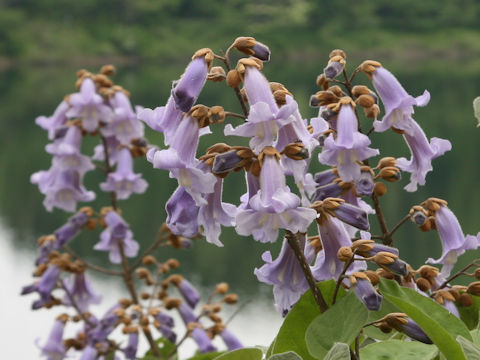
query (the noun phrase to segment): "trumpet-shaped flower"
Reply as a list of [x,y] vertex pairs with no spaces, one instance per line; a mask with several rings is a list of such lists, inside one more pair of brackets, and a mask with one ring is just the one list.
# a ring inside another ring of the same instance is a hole
[[175,191],[167,202],[166,205],[167,218],[166,223],[169,228],[174,234],[189,237],[195,236],[199,232],[198,219],[199,208],[189,193],[184,188],[179,186]]
[[53,115],[49,117],[40,116],[35,119],[35,123],[44,129],[48,131],[48,138],[53,141],[56,137],[57,131],[65,125],[68,120],[66,114],[70,107],[70,106],[66,101],[62,101],[55,110]]
[[69,279],[64,282],[65,287],[69,294],[65,296],[62,302],[66,305],[73,306],[72,299],[81,311],[86,312],[91,304],[98,304],[101,302],[102,296],[94,292],[94,291],[90,282],[85,275],[85,273],[72,274],[72,275]]

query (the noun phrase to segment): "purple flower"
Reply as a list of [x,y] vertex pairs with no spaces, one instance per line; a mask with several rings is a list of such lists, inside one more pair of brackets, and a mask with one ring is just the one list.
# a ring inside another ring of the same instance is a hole
[[459,255],[463,254],[466,250],[477,249],[480,244],[479,241],[480,232],[477,236],[469,235],[465,236],[457,219],[453,212],[446,206],[442,204],[439,209],[435,211],[435,222],[442,244],[442,248],[443,248],[441,257],[435,260],[431,258],[427,259],[427,263],[438,264],[443,264],[441,275],[445,277],[448,277],[456,262]]
[[369,228],[368,214],[365,210],[359,207],[346,202],[341,202],[337,208],[333,210],[337,218],[338,218],[345,223],[362,230],[368,230]]
[[199,301],[200,300],[200,296],[198,292],[193,286],[190,282],[182,277],[177,286],[178,289],[181,294],[190,307],[193,309]]
[[85,78],[82,83],[80,88],[80,92],[72,94],[69,98],[68,101],[71,107],[67,112],[66,115],[71,118],[81,118],[83,129],[89,132],[94,132],[98,127],[100,121],[109,122],[112,115],[112,110],[106,105],[104,103],[102,96],[96,93],[96,87],[94,81],[90,78]]
[[94,247],[95,250],[105,251],[109,251],[109,260],[113,263],[121,263],[120,243],[121,241],[123,247],[124,253],[126,257],[134,257],[137,255],[139,248],[139,244],[133,239],[133,235],[128,225],[120,215],[114,211],[109,211],[105,217],[106,229],[100,234],[101,241],[97,243]]
[[137,118],[137,116],[133,110],[129,99],[123,91],[117,91],[114,96],[110,101],[111,105],[113,108],[113,115],[112,119],[102,130],[102,135],[109,137],[115,136],[121,144],[126,145],[130,144],[131,140],[143,137],[143,125]]
[[46,172],[43,171],[33,174],[31,178],[31,183],[38,183],[40,191],[46,195],[46,197],[43,203],[45,207],[48,211],[52,211],[54,207],[62,209],[69,212],[75,211],[77,202],[88,202],[95,199],[95,193],[91,191],[87,191],[81,184],[81,176],[74,170],[57,171],[53,168]]
[[247,192],[241,196],[240,201],[241,199],[241,204],[238,209],[251,209],[250,204],[250,199],[257,193],[260,188],[260,180],[259,176],[254,175],[251,171],[246,171],[245,174],[247,186]]
[[54,324],[51,331],[48,339],[45,345],[40,347],[42,351],[41,350],[41,355],[47,358],[47,360],[60,360],[65,358],[66,354],[66,349],[63,343],[63,336],[65,325],[65,321],[62,319],[57,319]]
[[223,246],[223,245],[219,238],[221,233],[221,229],[220,225],[227,226],[234,226],[237,209],[234,205],[222,202],[223,179],[218,177],[217,177],[213,192],[205,196],[206,204],[201,206],[198,215],[198,224],[203,227],[207,242],[214,244],[218,246]]
[[72,306],[72,298],[77,305],[79,309],[83,312],[87,311],[91,303],[92,304],[98,304],[101,302],[102,296],[94,292],[91,285],[90,281],[86,277],[85,273],[78,273],[70,275],[72,276],[69,279],[64,281],[65,288],[68,293],[63,299],[63,304],[68,306]]
[[29,294],[34,292],[38,292],[41,298],[32,304],[32,309],[36,310],[42,307],[46,303],[52,300],[51,292],[56,288],[58,279],[60,278],[61,272],[60,268],[55,265],[51,265],[43,274],[38,282],[32,285],[25,286],[22,288],[21,295]]
[[187,67],[182,77],[174,86],[172,90],[172,96],[175,101],[176,108],[184,112],[188,112],[195,103],[199,94],[203,88],[206,81],[209,66],[204,55],[193,59]]
[[305,232],[309,225],[316,217],[316,212],[312,209],[299,207],[301,201],[295,194],[291,193],[285,182],[285,176],[281,167],[275,156],[265,155],[260,176],[260,188],[256,194],[252,196],[249,202],[250,209],[242,209],[237,213],[236,222],[236,230],[238,234],[244,236],[253,235],[254,239],[263,242],[273,242],[277,239],[279,230],[281,228],[289,230],[294,233],[301,232]]
[[93,346],[88,346],[82,351],[82,355],[80,359],[81,360],[93,360],[97,359],[98,352],[97,351]]
[[220,332],[220,336],[227,347],[229,351],[238,350],[236,349],[244,348],[242,344],[236,336],[226,328]]
[[193,339],[197,344],[200,353],[204,353],[216,351],[216,347],[212,344],[211,340],[207,333],[201,328],[197,326],[196,326],[191,333],[191,336]]
[[403,135],[411,151],[411,159],[409,160],[402,158],[397,159],[396,164],[400,169],[411,173],[410,182],[405,188],[408,191],[412,192],[417,190],[417,185],[424,185],[427,173],[432,170],[432,160],[442,155],[451,149],[451,143],[447,140],[434,137],[429,143],[424,132],[418,124],[413,121],[411,125],[411,132]]
[[183,302],[178,306],[178,308],[177,309],[185,325],[187,325],[190,323],[195,323],[197,322],[197,318],[192,309],[187,303]]
[[62,101],[55,110],[53,115],[49,117],[40,116],[35,119],[35,123],[39,126],[48,131],[48,138],[51,140],[55,139],[57,131],[65,125],[68,120],[66,114],[70,106],[66,101]]
[[123,148],[119,151],[116,171],[108,174],[107,182],[101,183],[100,187],[103,191],[116,193],[118,199],[126,199],[133,193],[141,194],[145,192],[148,184],[145,180],[141,178],[142,174],[135,174],[133,171],[133,160],[129,148]]
[[327,138],[322,152],[318,156],[319,161],[324,164],[338,167],[338,172],[341,179],[346,182],[350,182],[359,179],[361,174],[360,164],[358,162],[379,154],[379,150],[368,148],[371,142],[369,138],[358,131],[358,122],[354,110],[350,104],[343,104],[340,109],[337,121],[337,137],[334,139],[332,134]]
[[110,308],[102,318],[98,322],[95,327],[88,331],[88,339],[94,343],[98,343],[104,341],[116,327],[119,321],[119,318],[115,311],[120,308],[120,304],[116,304]]
[[416,98],[408,94],[395,77],[387,70],[382,67],[377,67],[372,74],[372,78],[373,84],[385,107],[385,114],[382,121],[374,121],[374,127],[377,132],[382,132],[387,130],[391,127],[402,130],[411,136],[415,136],[416,131],[414,121],[411,116],[414,113],[413,106],[423,106],[427,105],[430,99],[429,91],[425,90],[424,94]]
[[[300,297],[309,287],[301,267],[293,251],[288,244],[288,240],[284,239],[280,253],[277,258],[273,261],[270,251],[263,252],[262,258],[266,263],[260,268],[255,268],[254,273],[257,277],[259,281],[273,285],[273,290],[276,309],[285,316]],[[302,243],[301,247],[305,245],[305,237],[301,237]]]
[[139,340],[139,336],[138,332],[131,332],[129,335],[127,347],[123,350],[125,355],[126,359],[131,360],[135,360],[137,352]]
[[[117,160],[118,150],[120,143],[114,135],[110,137],[105,137],[106,141],[107,149],[109,157],[109,162],[111,166],[115,164]],[[103,144],[100,144],[94,147],[94,155],[92,156],[92,160],[99,161],[105,161],[105,150]]]
[[370,171],[361,171],[360,177],[359,178],[355,180],[355,189],[358,196],[369,196],[372,194],[374,186],[374,180]]
[[199,231],[198,223],[197,219],[198,219],[199,208],[189,193],[183,187],[179,186],[175,191],[167,202],[166,205],[167,218],[166,223],[169,228],[174,234],[187,237],[194,237]]
[[369,310],[374,311],[379,310],[381,305],[382,299],[383,297],[376,292],[375,288],[371,284],[370,280],[361,278],[356,278],[356,282],[353,286],[353,290],[358,297],[365,305]]
[[409,318],[407,318],[407,323],[403,324],[403,323],[395,329],[402,332],[413,339],[427,344],[433,344],[432,340],[429,338],[416,322]]

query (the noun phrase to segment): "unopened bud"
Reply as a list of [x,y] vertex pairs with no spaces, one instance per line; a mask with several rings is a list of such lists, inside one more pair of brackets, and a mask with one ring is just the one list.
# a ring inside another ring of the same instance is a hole
[[467,293],[464,293],[460,295],[459,300],[463,307],[468,307],[472,305],[473,305],[473,299],[471,295]]
[[364,273],[369,279],[373,286],[377,285],[380,281],[380,277],[376,272],[369,270],[365,270]]
[[375,103],[375,98],[372,97],[372,96],[364,94],[358,97],[355,102],[356,104],[365,108],[369,108],[373,106]]
[[169,310],[174,308],[178,308],[181,305],[182,301],[181,299],[175,298],[165,298],[163,299],[165,308]]
[[373,104],[372,106],[364,108],[364,112],[366,117],[372,119],[377,119],[377,118],[380,113],[380,109],[378,105],[379,104]]
[[337,253],[337,256],[340,261],[345,262],[349,261],[353,256],[353,252],[351,248],[351,247],[344,246],[339,249]]
[[329,87],[329,81],[323,73],[317,77],[316,82],[317,86],[318,86],[324,90],[327,90]]
[[211,123],[223,123],[225,119],[225,112],[223,107],[219,106],[214,106],[210,108],[208,112],[208,116],[210,120]]
[[102,66],[102,68],[100,69],[100,73],[104,75],[110,76],[114,75],[116,71],[115,66],[111,64],[109,64]]
[[242,80],[240,75],[238,71],[234,69],[228,72],[226,78],[226,82],[229,87],[235,88],[239,86],[241,84]]
[[480,268],[477,268],[474,273],[475,278],[478,280],[480,280]]
[[476,296],[480,296],[480,281],[477,281],[472,283],[468,286],[467,291],[468,293]]
[[207,76],[207,80],[209,80],[215,82],[220,82],[226,79],[226,76],[225,71],[222,67],[218,66],[214,66],[216,67],[212,67],[208,75]]
[[229,287],[228,283],[224,282],[217,284],[216,289],[216,293],[221,294],[226,294],[228,291]]
[[238,295],[234,294],[229,294],[224,297],[223,301],[228,304],[233,304],[237,303],[238,299]]
[[166,263],[171,269],[175,269],[179,267],[180,264],[178,260],[176,259],[170,258],[172,259],[168,259]]
[[385,184],[380,182],[376,182],[373,189],[374,193],[378,196],[383,196],[387,191],[386,185]]
[[401,179],[401,173],[399,169],[397,167],[389,166],[390,167],[385,167],[381,169],[379,173],[377,174],[376,178],[380,178],[389,182],[395,182]]
[[431,286],[431,283],[426,279],[422,277],[422,278],[417,279],[416,283],[418,288],[422,291],[426,291],[430,290]]
[[142,262],[143,264],[149,266],[147,265],[152,265],[156,263],[156,259],[151,255],[148,255],[142,258]]

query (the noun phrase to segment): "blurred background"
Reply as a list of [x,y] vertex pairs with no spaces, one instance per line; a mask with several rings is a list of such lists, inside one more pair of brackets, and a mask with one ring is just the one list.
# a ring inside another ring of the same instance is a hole
[[[445,198],[458,217],[465,233],[476,234],[480,229],[478,219],[480,166],[478,161],[480,132],[476,128],[472,107],[473,98],[480,95],[480,2],[473,0],[340,1],[266,0],[252,2],[235,0],[101,0],[0,0],[0,277],[3,293],[0,310],[0,332],[13,338],[3,354],[27,359],[39,357],[33,341],[37,336],[44,340],[54,316],[45,310],[30,312],[31,297],[19,298],[20,287],[30,283],[37,238],[64,224],[69,215],[57,210],[48,214],[42,205],[43,197],[29,181],[31,173],[50,167],[50,158],[43,150],[48,141],[46,134],[33,123],[37,115],[51,115],[64,95],[75,91],[75,72],[82,67],[94,72],[109,62],[118,68],[114,81],[131,92],[132,104],[153,108],[166,102],[172,81],[179,77],[195,50],[207,46],[220,55],[237,36],[252,36],[270,47],[273,56],[263,69],[269,80],[283,83],[295,96],[304,118],[316,116],[316,110],[308,107],[309,96],[317,91],[315,79],[324,69],[331,49],[340,48],[347,52],[347,69],[350,73],[365,59],[376,59],[397,76],[409,93],[417,97],[427,88],[432,95],[428,107],[416,109],[415,117],[429,137],[448,138],[454,149],[433,162],[434,171],[427,176],[427,186],[412,194],[401,189],[408,183],[408,175],[399,183],[389,185],[387,194],[381,201],[391,228],[415,205],[430,197]],[[203,241],[196,242],[192,251],[165,252],[164,259],[175,255],[180,260],[182,273],[200,287],[205,295],[220,281],[228,281],[242,301],[252,300],[232,322],[232,328],[247,345],[270,343],[282,319],[274,310],[270,287],[259,284],[252,270],[262,265],[261,254],[269,249],[276,257],[280,244],[261,244],[238,236],[229,228],[220,237],[226,247],[218,248]],[[134,195],[121,206],[138,242],[147,247],[165,218],[164,204],[177,185],[166,173],[153,168],[142,158],[136,165],[150,184],[146,196]],[[417,268],[429,257],[438,257],[441,249],[437,233],[422,233],[410,222],[397,232],[394,240],[403,258]],[[231,111],[240,111],[233,92],[223,83],[208,83],[198,102],[209,106],[220,105]],[[409,152],[401,136],[389,132],[372,135],[373,147],[380,148],[383,156],[408,156]],[[73,247],[92,262],[108,264],[107,257],[91,251],[99,232],[77,237]],[[242,175],[228,176],[224,192],[225,201],[236,203],[245,190]],[[87,189],[97,191],[97,207],[108,203],[108,197],[98,189],[99,173],[86,175]],[[97,277],[95,282],[104,289],[110,302],[123,288],[111,280]],[[199,154],[221,138],[222,128],[214,128],[214,135],[202,139]],[[161,136],[146,128],[146,136],[152,144],[161,144]],[[365,75],[358,75],[355,82],[371,85]],[[94,142],[86,143],[85,153],[92,154]],[[230,144],[245,144],[241,138],[230,138]],[[467,254],[459,263],[464,264],[476,254]],[[376,219],[371,217],[373,233],[377,227]],[[314,170],[323,169],[314,161]],[[251,323],[259,330],[252,333]]]

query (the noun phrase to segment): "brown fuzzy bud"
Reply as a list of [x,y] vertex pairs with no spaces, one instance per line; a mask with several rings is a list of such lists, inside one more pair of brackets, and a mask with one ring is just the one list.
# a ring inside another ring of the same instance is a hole
[[422,265],[417,271],[420,275],[422,277],[428,279],[432,279],[436,278],[439,273],[439,272],[438,268],[432,266],[426,265]]
[[337,96],[338,97],[340,98],[345,95],[344,94],[342,90],[339,86],[335,85],[328,88],[328,91],[331,92]]
[[219,106],[214,106],[210,108],[208,112],[208,116],[210,120],[211,123],[223,123],[225,119],[225,112],[223,107]]
[[352,251],[354,251],[358,254],[362,256],[366,257],[370,256],[368,254],[374,247],[374,241],[370,239],[361,239],[353,242],[351,246]]
[[113,86],[113,82],[106,76],[102,74],[96,74],[93,79],[96,84],[100,87],[104,87],[108,88]]
[[239,295],[231,293],[233,294],[229,294],[224,297],[223,301],[228,304],[233,304],[237,303],[238,299],[238,296]]
[[377,104],[373,104],[371,107],[365,108],[364,107],[364,112],[366,117],[372,119],[377,119],[377,118],[380,113],[380,109],[378,105]]
[[218,303],[211,306],[211,311],[215,313],[217,313],[221,311],[222,309],[222,305]]
[[386,265],[392,264],[399,257],[394,254],[389,252],[383,251],[376,253],[373,259],[377,265],[381,266]]
[[179,267],[180,264],[178,260],[176,259],[170,258],[172,259],[168,259],[166,263],[171,269],[175,269]]
[[423,292],[430,290],[431,286],[431,283],[426,279],[422,277],[418,279],[417,279],[416,283],[418,288],[422,291],[425,291]]
[[209,69],[210,69],[211,66],[214,59],[214,54],[211,49],[207,48],[203,48],[198,50],[197,50],[192,57],[192,60],[199,57],[204,57]]
[[473,305],[473,298],[470,294],[466,293],[464,293],[459,296],[459,300],[462,306],[467,307]]
[[163,299],[165,308],[169,310],[174,308],[178,308],[181,305],[182,301],[181,299],[177,298],[165,298]]
[[385,157],[381,159],[380,160],[377,165],[377,168],[381,169],[387,167],[391,167],[396,165],[396,159],[393,157]]
[[353,252],[351,248],[351,247],[344,246],[339,249],[337,253],[337,256],[340,261],[345,262],[349,261],[353,256]]
[[353,96],[357,97],[357,98],[361,96],[362,95],[368,95],[372,93],[372,92],[367,86],[361,85],[357,85],[352,88],[352,92]]
[[369,108],[373,106],[375,104],[375,100],[372,96],[364,94],[358,97],[355,102],[356,104],[365,108]]
[[224,282],[217,284],[216,289],[216,293],[221,294],[226,294],[228,291],[229,287],[228,283]]
[[45,271],[46,271],[48,267],[47,264],[43,263],[39,264],[33,273],[34,278],[35,277],[39,277],[42,276]]
[[380,282],[380,277],[376,272],[369,270],[367,270],[363,272],[368,278],[374,287],[375,286]]
[[346,54],[343,50],[339,49],[335,49],[330,52],[329,57],[331,59],[337,56],[341,57],[342,59],[346,59]]
[[84,78],[82,77],[89,75],[87,74],[91,74],[85,69],[82,69],[78,70],[76,74],[77,78]]
[[222,68],[224,67],[216,66],[214,67],[212,67],[208,75],[207,76],[207,80],[209,80],[215,82],[220,82],[226,79],[226,74],[224,69]]
[[226,78],[226,82],[229,87],[234,88],[238,87],[241,84],[242,80],[240,75],[238,71],[234,69],[228,72]]
[[142,292],[140,296],[141,298],[141,299],[145,300],[149,299],[151,295],[149,293],[143,292],[143,294]]
[[375,326],[379,328],[383,333],[390,333],[393,329],[387,323],[383,322],[376,324]]
[[216,323],[222,323],[222,319],[217,315],[213,313],[210,313],[208,316],[210,320],[211,320]]
[[480,280],[480,268],[477,268],[474,273],[475,278],[478,280]]
[[318,86],[324,90],[327,90],[329,87],[329,81],[323,73],[317,77],[316,82],[317,86]]
[[310,97],[310,106],[315,107],[323,106],[336,103],[339,101],[339,97],[334,93],[333,92],[328,90],[329,91],[320,91]]
[[152,265],[157,263],[156,259],[152,255],[148,255],[142,258],[142,262],[143,264],[149,266],[147,265]]
[[123,298],[118,300],[119,304],[124,308],[128,308],[132,303],[132,300],[131,299]]
[[146,268],[140,267],[141,268],[137,268],[135,272],[138,279],[144,279],[151,275],[150,271]]
[[294,160],[303,160],[308,158],[309,157],[309,153],[308,148],[307,148],[302,144],[304,143],[290,143],[283,149],[282,153],[284,154],[288,157]]
[[468,293],[476,296],[480,296],[480,281],[477,281],[472,283],[468,286],[467,291]]
[[379,62],[371,60],[366,60],[358,67],[360,71],[366,73],[370,78],[372,74],[376,69],[377,68],[383,66]]
[[395,275],[393,273],[382,268],[378,269],[377,268],[376,272],[380,277],[392,280],[395,279]]
[[110,64],[109,64],[102,66],[102,68],[100,69],[100,73],[107,76],[111,76],[115,74],[116,70],[114,65]]
[[401,174],[400,169],[396,168],[398,167],[388,166],[390,167],[383,167],[377,175],[376,178],[380,178],[389,182],[395,182],[401,179]]
[[374,193],[378,196],[384,196],[387,191],[386,185],[385,184],[380,182],[376,182],[374,186]]

